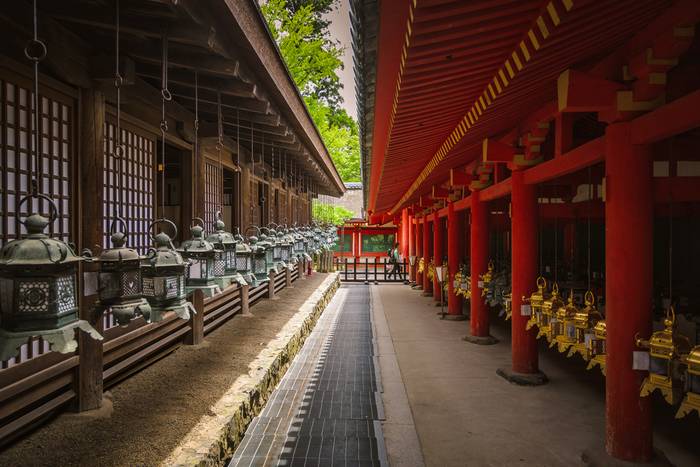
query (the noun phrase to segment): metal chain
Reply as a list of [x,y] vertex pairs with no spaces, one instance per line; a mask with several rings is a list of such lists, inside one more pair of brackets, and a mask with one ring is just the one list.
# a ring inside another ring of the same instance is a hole
[[[672,182],[669,186],[669,246],[668,257],[669,265],[669,305],[673,307],[673,222],[673,185]],[[673,147],[675,138],[671,138],[669,144],[670,144],[669,157],[669,168],[674,161],[673,156]]]
[[591,290],[591,213],[593,202],[593,190],[591,178],[591,168],[589,165],[588,170],[588,185],[589,191],[588,195],[589,201],[589,205],[587,221],[587,263],[588,285],[588,290]]
[[[223,137],[223,118],[222,109],[221,92],[217,90],[217,142],[216,146],[218,158],[218,172],[216,178],[221,177],[222,184],[223,186],[223,175],[222,152],[224,146]],[[222,197],[219,197],[219,211],[223,210],[222,203]]]
[[115,72],[114,85],[116,89],[116,133],[113,156],[116,163],[115,169],[116,173],[114,213],[115,217],[120,217],[121,213],[122,195],[123,159],[125,152],[121,136],[121,87],[123,83],[123,79],[120,73],[120,1],[116,0],[115,37]]
[[168,125],[166,117],[166,102],[171,100],[172,96],[168,88],[168,39],[166,34],[162,39],[162,73],[161,102],[162,106],[161,111],[161,120],[160,124],[161,136],[161,160],[162,164],[161,183],[161,217],[165,219],[165,183],[166,161],[166,134],[168,130]]
[[[194,159],[195,157],[194,166],[194,192],[196,197],[200,196],[197,189],[198,187],[199,163],[199,154],[198,135],[199,123],[198,100],[198,73],[199,72],[195,71],[194,76],[195,84],[195,88],[194,92],[195,96],[195,108],[194,131]],[[194,211],[199,213],[200,204],[198,202]]]
[[32,179],[30,183],[30,194],[34,196],[38,195],[41,184],[42,172],[40,168],[40,147],[41,137],[40,122],[39,75],[39,62],[46,58],[47,50],[45,43],[38,38],[38,22],[37,1],[33,0],[33,37],[26,45],[24,51],[26,57],[33,62],[34,80],[33,84],[34,90],[33,97],[34,113],[34,117],[33,121],[34,125],[34,171]]

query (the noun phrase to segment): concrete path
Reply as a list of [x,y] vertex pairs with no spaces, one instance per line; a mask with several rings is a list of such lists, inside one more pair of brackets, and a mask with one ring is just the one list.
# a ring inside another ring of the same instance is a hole
[[[405,438],[411,438],[411,412],[426,466],[581,466],[581,452],[591,446],[602,447],[604,440],[604,380],[599,371],[586,371],[582,359],[567,359],[553,349],[541,350],[541,367],[551,380],[548,385],[537,387],[514,386],[495,374],[497,368],[510,363],[510,339],[506,325],[500,322],[492,324],[492,333],[502,341],[494,346],[479,346],[464,342],[462,338],[467,334],[469,322],[439,321],[432,298],[421,297],[420,292],[403,285],[375,286],[375,319],[381,307],[389,329],[377,325],[379,347],[393,345],[399,367],[387,371],[391,364],[382,364],[387,415],[392,413],[392,400],[403,397],[398,377],[402,378],[411,411],[404,413],[406,422]],[[697,420],[673,421],[671,412],[662,408],[655,413],[660,429],[655,436],[655,443],[676,466],[700,466],[697,438],[700,425]],[[395,452],[398,465],[419,465],[420,458],[413,464],[399,456],[406,445],[418,445],[418,440],[406,442],[397,426],[385,425],[385,438],[390,460]]]

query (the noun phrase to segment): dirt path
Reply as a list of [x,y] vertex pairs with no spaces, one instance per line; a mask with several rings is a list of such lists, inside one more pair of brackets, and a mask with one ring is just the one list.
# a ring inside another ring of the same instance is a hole
[[177,444],[220,397],[239,375],[249,373],[248,365],[277,333],[325,278],[326,274],[315,274],[308,280],[295,282],[293,289],[284,289],[278,294],[279,300],[263,300],[250,309],[255,317],[247,318],[237,316],[208,336],[202,345],[195,347],[183,346],[162,360],[145,369],[112,389],[113,411],[110,416],[96,417],[71,414],[64,414],[0,453],[0,465],[5,466],[121,466],[156,465],[167,457]]

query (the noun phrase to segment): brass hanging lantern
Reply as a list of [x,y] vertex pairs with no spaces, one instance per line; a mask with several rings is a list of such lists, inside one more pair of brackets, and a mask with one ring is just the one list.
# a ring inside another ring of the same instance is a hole
[[592,291],[588,290],[584,297],[584,307],[578,310],[574,318],[575,338],[569,349],[567,357],[570,357],[576,353],[580,354],[586,361],[590,360],[592,356],[588,350],[586,342],[594,338],[594,328],[597,323],[603,319],[602,316],[595,306],[595,298]]
[[429,263],[428,265],[427,276],[429,281],[431,282],[434,280],[435,274],[435,264],[433,263],[433,259],[431,258]]
[[664,329],[653,333],[649,340],[636,337],[636,346],[650,350],[649,373],[642,385],[640,393],[643,398],[656,390],[660,391],[669,404],[675,404],[681,393],[682,388],[679,371],[679,367],[682,363],[680,359],[690,352],[690,344],[687,338],[677,333],[674,308],[670,305],[664,323]]
[[530,317],[526,325],[526,330],[530,330],[534,326],[540,327],[542,324],[543,308],[545,301],[550,298],[549,294],[546,290],[547,286],[546,278],[539,276],[536,282],[537,286],[537,290],[528,298],[524,296],[522,298],[523,303],[530,305]]
[[[187,263],[175,249],[169,236],[161,231],[152,238],[156,247],[150,249],[142,264],[142,273],[143,293],[152,308],[151,321],[156,322],[161,321],[163,313],[167,311],[174,311],[179,318],[188,320],[190,316],[190,311],[194,312],[194,308],[191,303],[187,301],[185,282]],[[172,227],[175,233],[173,237],[177,236],[177,228],[172,221],[165,219],[158,219],[149,226],[149,231],[156,225],[167,223]]]
[[219,286],[215,283],[216,277],[221,278],[226,270],[222,267],[221,257],[224,251],[216,249],[212,243],[206,240],[203,226],[204,222],[201,218],[195,217],[190,230],[192,238],[183,242],[177,251],[188,265],[186,269],[186,286],[188,294],[197,289],[202,290],[208,297],[220,292]]
[[486,297],[489,289],[489,286],[492,280],[494,271],[494,264],[492,260],[489,260],[486,273],[479,275],[479,287],[481,290],[481,297]]
[[687,356],[683,360],[687,366],[686,373],[686,394],[676,414],[676,418],[682,418],[694,410],[700,415],[700,345],[693,348]]
[[418,261],[418,273],[422,273],[421,274],[425,271],[425,259],[422,257],[420,257]]
[[573,291],[571,289],[566,305],[561,307],[557,310],[554,318],[550,324],[552,332],[551,337],[550,347],[557,345],[559,352],[563,353],[567,351],[569,347],[576,343],[576,327],[575,323],[576,317],[579,312],[579,308],[574,304],[573,297]]
[[510,292],[506,292],[508,293],[503,293],[503,297],[505,316],[505,320],[511,320],[512,316],[512,293]]
[[606,373],[606,324],[605,320],[599,320],[593,328],[593,334],[587,334],[586,347],[587,354],[589,358],[589,362],[587,369],[589,370],[598,365],[604,376]]
[[[117,323],[121,326],[125,326],[139,316],[143,316],[146,321],[150,321],[151,308],[147,300],[143,297],[141,271],[141,263],[144,259],[137,250],[126,246],[128,235],[128,226],[122,217],[116,217],[110,226],[112,248],[105,249],[95,261],[99,265],[98,284],[99,303],[95,306],[99,309],[110,309]],[[117,230],[119,224],[123,228],[124,232]]]
[[561,307],[565,305],[559,293],[558,285],[555,281],[552,287],[552,291],[550,297],[544,300],[542,307],[541,324],[540,322],[537,338],[544,336],[548,342],[551,342],[552,337],[552,329],[551,325],[553,320],[556,320],[555,313]]

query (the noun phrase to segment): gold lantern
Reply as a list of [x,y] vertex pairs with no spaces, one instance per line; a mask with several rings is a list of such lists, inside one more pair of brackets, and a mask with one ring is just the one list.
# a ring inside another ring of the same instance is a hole
[[428,265],[427,276],[429,281],[433,281],[435,276],[435,266],[432,260],[432,258],[430,262]]
[[688,354],[691,346],[687,338],[676,332],[675,312],[671,305],[664,321],[664,329],[653,333],[649,340],[636,337],[637,346],[650,349],[649,372],[642,385],[640,393],[643,398],[658,389],[669,404],[674,404],[681,393],[681,382],[679,374],[679,367],[682,363],[681,358]]
[[586,292],[584,299],[585,306],[577,312],[574,319],[575,333],[575,342],[569,348],[568,358],[578,352],[586,361],[592,359],[586,345],[587,340],[593,339],[593,331],[594,327],[602,318],[602,316],[595,306],[595,299],[593,294],[590,290]]
[[559,308],[556,312],[555,317],[549,325],[552,331],[550,347],[557,345],[559,352],[564,353],[576,342],[576,332],[575,319],[579,310],[573,302],[573,290],[571,290],[565,306]]
[[552,321],[556,319],[555,314],[557,310],[565,305],[559,293],[558,284],[554,281],[552,288],[551,296],[543,302],[542,309],[541,321],[537,338],[544,336],[551,342],[552,336]]
[[425,270],[425,262],[423,257],[422,256],[419,260],[418,265],[418,273],[423,273]]
[[537,277],[537,291],[533,292],[529,298],[523,296],[522,299],[523,303],[529,303],[531,309],[530,318],[526,324],[526,330],[530,329],[534,326],[540,326],[542,321],[542,311],[544,303],[549,297],[549,295],[546,290],[547,284],[546,279],[541,276]]
[[683,360],[687,366],[686,375],[686,394],[676,414],[676,418],[681,418],[685,416],[689,413],[694,410],[700,414],[700,346],[695,346]]
[[484,297],[487,295],[489,286],[493,278],[494,270],[494,264],[491,259],[488,264],[487,271],[485,274],[479,276],[480,280],[480,288],[482,289],[481,296]]
[[606,375],[606,324],[605,320],[599,320],[593,328],[593,335],[589,334],[590,338],[587,339],[585,344],[587,356],[589,357],[589,363],[587,367],[588,370],[592,369],[594,366],[599,365],[602,373]]
[[510,320],[512,317],[512,292],[510,293],[504,293],[503,296],[505,315],[505,320]]

